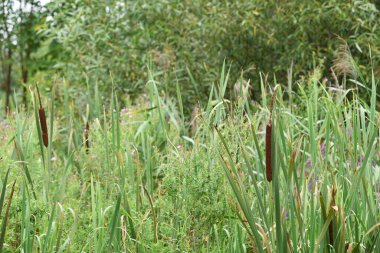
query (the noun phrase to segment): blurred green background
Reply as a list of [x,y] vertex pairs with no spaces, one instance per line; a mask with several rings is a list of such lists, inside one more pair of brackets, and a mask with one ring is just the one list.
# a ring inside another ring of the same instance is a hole
[[[38,82],[43,92],[48,92],[55,83],[66,82],[70,88],[70,96],[76,98],[78,109],[84,109],[86,92],[96,86],[106,104],[113,86],[123,104],[127,100],[133,103],[145,90],[148,68],[153,68],[160,92],[168,96],[176,95],[176,83],[180,86],[187,115],[198,102],[206,101],[213,82],[217,80],[224,60],[231,69],[231,76],[228,91],[231,92],[234,83],[242,78],[252,84],[251,97],[254,101],[260,97],[260,78],[276,79],[280,84],[287,85],[288,79],[298,80],[308,75],[309,70],[318,67],[332,86],[335,78],[330,68],[334,67],[337,79],[346,78],[348,86],[356,87],[354,80],[358,78],[370,80],[372,68],[375,74],[379,75],[380,21],[379,15],[380,1],[337,0],[321,1],[292,0],[286,1],[260,0],[225,1],[181,0],[156,0],[132,1],[110,0],[104,1],[74,0],[39,1],[31,0],[5,0],[0,3],[1,90],[0,94],[2,110],[14,107],[12,96],[29,107],[29,86]],[[366,87],[358,87],[363,99],[368,100]],[[355,68],[350,67],[350,60],[355,60]]]

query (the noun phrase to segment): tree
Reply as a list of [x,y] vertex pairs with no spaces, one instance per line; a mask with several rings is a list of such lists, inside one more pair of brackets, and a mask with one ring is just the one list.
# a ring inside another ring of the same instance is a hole
[[0,28],[1,38],[0,43],[1,50],[0,54],[2,74],[2,86],[5,91],[5,107],[6,113],[9,109],[10,97],[11,91],[12,73],[13,61],[12,61],[14,45],[12,41],[13,33],[12,27],[13,11],[13,1],[2,0],[0,10],[1,24]]
[[19,55],[19,61],[21,73],[21,80],[23,88],[23,103],[26,104],[27,102],[26,90],[26,85],[28,81],[29,73],[36,69],[36,64],[32,64],[31,57],[32,52],[36,51],[39,45],[39,37],[37,33],[34,28],[40,21],[39,17],[41,12],[41,6],[39,1],[31,0],[20,0],[20,7],[17,14],[18,18],[18,21],[16,25],[17,31],[17,47]]
[[[11,0],[1,0],[0,13],[0,41],[1,77],[1,86],[5,92],[5,110],[8,111],[10,106],[10,98],[12,91],[12,85],[19,83],[23,88],[23,101],[26,105],[26,85],[28,81],[29,73],[35,69],[38,64],[32,63],[31,60],[31,54],[39,47],[39,36],[34,27],[40,23],[41,6],[39,1],[33,0],[21,0],[17,1]],[[14,74],[14,70],[18,70],[16,75]]]

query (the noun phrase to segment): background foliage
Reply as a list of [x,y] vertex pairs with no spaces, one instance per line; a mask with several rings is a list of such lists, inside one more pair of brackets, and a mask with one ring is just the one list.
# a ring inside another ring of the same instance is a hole
[[[271,80],[274,74],[280,83],[286,84],[288,69],[292,68],[293,79],[298,79],[314,67],[321,66],[324,75],[331,79],[330,67],[338,56],[339,45],[347,42],[349,51],[364,73],[363,78],[369,79],[369,74],[365,66],[372,65],[376,74],[380,71],[378,67],[379,49],[379,12],[376,4],[370,1],[344,0],[322,1],[305,1],[301,0],[281,1],[246,0],[242,1],[180,1],[176,0],[140,1],[93,1],[57,0],[35,9],[31,20],[22,32],[17,33],[18,25],[12,26],[15,39],[9,46],[24,50],[23,43],[15,43],[26,35],[30,41],[27,54],[31,59],[27,65],[30,77],[28,84],[38,81],[49,89],[54,78],[64,77],[74,89],[73,94],[82,93],[86,88],[86,84],[98,82],[100,90],[109,92],[113,86],[122,96],[127,95],[134,100],[144,92],[144,86],[147,80],[147,68],[154,68],[161,83],[159,89],[168,94],[175,95],[177,80],[184,94],[183,101],[190,108],[198,102],[206,100],[212,83],[217,80],[221,62],[225,60],[232,66],[230,88],[239,77],[251,80],[254,98],[259,99],[259,72],[268,73]],[[18,91],[21,85],[22,64],[13,70],[12,89]],[[18,12],[11,15],[4,9],[2,15],[14,20],[10,22],[22,25],[16,17]],[[10,60],[17,65],[22,58],[15,53]],[[40,6],[36,1],[24,1],[30,5]],[[8,44],[3,44],[3,56]],[[12,1],[6,1],[12,8]],[[4,84],[5,78],[3,73],[2,78]],[[369,56],[371,50],[372,60]]]

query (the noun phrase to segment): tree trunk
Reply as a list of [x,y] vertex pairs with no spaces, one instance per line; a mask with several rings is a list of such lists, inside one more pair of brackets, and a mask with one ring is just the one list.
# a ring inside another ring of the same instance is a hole
[[22,64],[22,74],[23,90],[23,103],[26,108],[27,104],[27,89],[26,85],[28,81],[28,72],[27,68],[25,64]]
[[13,50],[9,49],[7,58],[8,64],[6,64],[6,68],[5,87],[6,96],[5,105],[5,110],[6,114],[8,114],[10,107],[10,101],[11,89],[12,71],[12,51]]

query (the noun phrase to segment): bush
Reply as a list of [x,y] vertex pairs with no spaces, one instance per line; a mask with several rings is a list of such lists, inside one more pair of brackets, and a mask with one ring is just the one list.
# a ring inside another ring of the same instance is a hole
[[[133,99],[143,92],[146,80],[147,65],[159,71],[157,77],[162,89],[168,94],[175,95],[178,80],[187,106],[207,99],[211,84],[217,80],[221,62],[225,59],[231,66],[233,75],[231,81],[235,82],[240,76],[240,71],[244,71],[243,76],[254,84],[254,90],[259,90],[259,71],[275,74],[280,83],[286,83],[287,71],[292,64],[294,77],[304,75],[315,66],[324,65],[324,75],[327,75],[342,41],[338,36],[347,41],[352,54],[360,66],[370,65],[369,46],[371,47],[374,70],[378,73],[379,32],[376,28],[380,22],[378,8],[368,1],[309,1],[295,0],[282,2],[257,0],[229,1],[165,1],[134,1],[125,3],[116,0],[104,2],[94,1],[89,2],[75,1],[65,4],[60,0],[49,4],[50,11],[55,13],[46,32],[51,41],[62,45],[65,64],[55,65],[56,70],[74,83],[99,82],[101,89],[110,91],[112,83],[120,93],[129,95]],[[369,78],[368,73],[364,73],[364,78]]]

